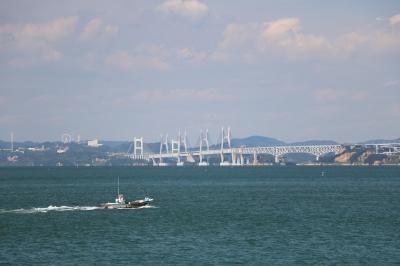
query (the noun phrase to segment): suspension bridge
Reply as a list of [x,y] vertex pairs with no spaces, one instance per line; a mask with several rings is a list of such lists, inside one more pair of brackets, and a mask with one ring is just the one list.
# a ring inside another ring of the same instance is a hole
[[266,146],[248,147],[244,146],[238,147],[232,147],[231,142],[231,132],[230,128],[222,128],[222,135],[220,145],[216,145],[210,146],[208,134],[208,130],[200,130],[200,145],[195,149],[189,149],[187,143],[187,135],[185,130],[183,137],[179,131],[177,138],[169,138],[168,135],[161,135],[160,148],[158,153],[144,153],[143,137],[139,138],[135,137],[133,143],[133,152],[128,156],[132,159],[137,160],[146,160],[156,166],[164,166],[171,165],[171,160],[178,166],[182,166],[186,163],[196,164],[200,166],[209,166],[208,158],[211,156],[220,156],[220,166],[232,166],[250,164],[254,165],[258,164],[258,156],[262,154],[268,154],[274,156],[276,163],[279,163],[285,154],[296,153],[305,153],[314,155],[317,161],[324,155],[330,153],[339,154],[344,150],[344,146],[340,145],[302,145]]

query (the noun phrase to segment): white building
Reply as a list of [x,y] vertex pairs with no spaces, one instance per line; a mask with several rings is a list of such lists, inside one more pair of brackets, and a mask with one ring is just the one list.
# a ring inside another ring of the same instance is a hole
[[99,143],[98,144],[98,139],[94,139],[92,140],[88,140],[88,146],[91,147],[99,147],[103,145]]

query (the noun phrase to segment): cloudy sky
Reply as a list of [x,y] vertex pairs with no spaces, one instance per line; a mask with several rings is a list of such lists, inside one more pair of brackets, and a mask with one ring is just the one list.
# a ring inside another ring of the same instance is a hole
[[342,142],[360,141],[375,138],[400,138],[400,1],[326,1],[322,2],[297,0],[267,1],[208,1],[204,0],[122,1],[37,1],[1,0],[0,5],[0,139],[8,139],[12,130],[17,140],[59,140],[61,135],[66,132],[86,138],[98,138],[112,140],[127,140],[137,136],[144,136],[146,141],[158,141],[160,133],[176,134],[179,128],[187,128],[193,139],[197,138],[200,128],[209,128],[212,138],[216,139],[222,125],[231,126],[233,136],[264,135],[288,141],[311,139],[332,139]]

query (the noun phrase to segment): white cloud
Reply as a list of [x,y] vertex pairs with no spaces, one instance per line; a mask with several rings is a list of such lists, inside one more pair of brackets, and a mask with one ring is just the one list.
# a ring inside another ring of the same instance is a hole
[[168,64],[160,58],[156,56],[144,56],[139,54],[131,53],[127,51],[117,51],[106,58],[105,61],[106,65],[120,69],[126,71],[132,71],[142,69],[153,69],[163,71],[169,68]]
[[168,0],[161,4],[162,5],[157,6],[157,10],[167,14],[176,14],[187,17],[193,19],[198,19],[202,17],[207,14],[208,10],[208,6],[200,1],[198,0]]
[[377,31],[369,35],[369,43],[371,47],[372,48],[378,51],[399,51],[400,49],[400,36],[399,32],[395,31]]
[[353,32],[346,34],[340,38],[335,47],[337,51],[351,52],[358,51],[364,51],[378,53],[396,52],[400,51],[400,33],[394,30],[387,29],[383,30],[378,30],[359,32]]
[[[288,17],[266,22],[232,23],[227,25],[217,46],[215,53],[223,54],[225,58],[236,57],[245,62],[252,62],[258,59],[262,55],[269,55],[273,54],[284,55],[289,57],[308,56],[321,56],[340,57],[347,56],[351,53],[358,52],[373,53],[388,53],[400,51],[400,32],[394,28],[387,25],[377,28],[361,31],[354,31],[340,35],[335,38],[329,39],[322,35],[304,32],[301,27],[301,22],[299,18],[293,17]],[[397,22],[397,16],[391,18],[392,24]]]
[[367,29],[363,31],[355,31],[347,33],[341,36],[339,36],[338,41],[334,44],[337,54],[341,52],[345,52],[364,51],[370,53],[381,53],[400,52],[400,33],[395,27],[389,27],[399,24],[400,26],[400,14],[398,14],[389,18],[389,24],[383,25],[379,28],[375,28]]
[[310,34],[304,34],[300,29],[300,20],[297,18],[284,18],[269,22],[263,23],[258,38],[258,48],[265,51],[274,48],[278,48],[283,49],[287,52],[292,53],[298,53],[315,51],[326,52],[331,49],[331,45],[327,39],[321,36]]
[[351,32],[347,34],[346,33],[343,37],[342,36],[338,42],[338,44],[340,48],[345,50],[350,51],[354,50],[365,44],[368,40],[368,37],[361,33],[357,32]]
[[81,38],[85,40],[90,40],[94,38],[99,36],[110,35],[116,34],[119,30],[120,29],[116,26],[112,25],[104,25],[104,23],[100,18],[96,18],[89,21],[86,26],[82,29],[81,34]]
[[85,39],[90,39],[92,38],[99,33],[100,29],[101,25],[102,27],[102,22],[100,19],[96,18],[97,19],[93,19],[87,23],[87,25],[83,28],[81,33],[81,37]]
[[194,51],[188,48],[181,48],[177,50],[177,54],[178,58],[191,61],[201,61],[207,58],[208,54],[205,52],[200,52]]
[[230,24],[226,27],[223,33],[222,39],[218,44],[218,48],[221,50],[233,50],[244,49],[251,52],[244,52],[245,58],[253,58],[250,53],[259,52],[266,53],[279,50],[291,55],[317,51],[320,52],[330,52],[332,46],[328,40],[322,36],[303,33],[300,28],[300,20],[297,18],[283,18],[274,21],[258,23],[254,22],[240,24],[236,23]]
[[65,17],[54,20],[47,23],[31,23],[20,25],[15,24],[7,25],[0,25],[0,37],[2,40],[6,40],[10,41],[18,46],[22,48],[28,48],[37,45],[41,43],[54,42],[58,41],[70,35],[75,31],[77,25],[78,19],[78,16]]
[[221,49],[227,49],[238,48],[244,45],[250,45],[255,43],[255,39],[257,34],[259,30],[259,23],[246,23],[242,24],[236,23],[232,23],[227,25],[223,33],[222,39],[217,46]]
[[[94,18],[80,29],[78,27],[79,18],[76,16],[69,17],[61,17],[54,20],[42,23],[10,24],[6,24],[0,25],[0,53],[4,55],[6,64],[10,66],[19,68],[24,67],[33,67],[43,63],[55,62],[65,57],[63,53],[68,54],[68,44],[70,44],[79,38],[86,41],[96,40],[92,45],[97,45],[100,38],[108,37],[115,34],[120,30],[117,26],[105,23],[101,18]],[[83,62],[83,66],[88,65]]]
[[57,44],[70,37],[75,31],[77,26],[78,20],[78,16],[72,16],[70,17],[62,17],[46,23],[38,23],[16,24],[0,25],[0,40],[4,45],[1,50],[2,52],[15,57],[8,61],[8,65],[15,67],[25,67],[33,65],[38,61],[54,61],[62,58],[62,53],[55,48]]
[[298,18],[283,18],[281,19],[264,23],[263,28],[261,34],[264,38],[272,40],[278,40],[284,37],[289,32],[290,34],[290,32],[294,34],[298,32],[300,27],[299,26],[300,22]]
[[389,18],[390,25],[400,25],[400,14],[396,14],[398,15],[395,15]]

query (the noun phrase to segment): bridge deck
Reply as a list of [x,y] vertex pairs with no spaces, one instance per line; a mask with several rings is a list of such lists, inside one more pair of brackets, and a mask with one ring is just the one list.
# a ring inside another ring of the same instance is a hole
[[[324,154],[332,152],[336,154],[342,152],[344,148],[342,145],[306,145],[302,146],[276,146],[254,147],[244,147],[219,149],[215,149],[205,150],[201,151],[202,156],[225,154],[241,154],[245,155],[262,154],[270,154],[276,156],[281,156],[285,154],[292,153],[308,153],[312,154],[316,156],[320,156]],[[195,156],[200,156],[200,151],[196,150],[197,151],[186,152],[188,153],[183,152],[177,153],[179,152],[160,153],[149,153],[141,155],[132,155],[131,158],[136,159],[148,159],[146,160],[165,158],[171,158]]]

